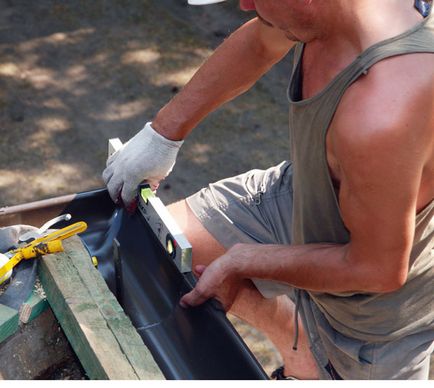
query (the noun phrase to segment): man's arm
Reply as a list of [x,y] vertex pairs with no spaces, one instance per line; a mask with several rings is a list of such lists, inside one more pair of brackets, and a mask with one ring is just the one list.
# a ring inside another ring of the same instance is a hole
[[[414,225],[417,209],[427,203],[420,202],[421,185],[425,168],[432,158],[433,138],[432,127],[434,120],[428,97],[433,89],[424,79],[396,80],[389,66],[382,64],[371,71],[371,75],[348,91],[340,106],[329,134],[329,145],[328,150],[336,161],[335,171],[340,183],[339,203],[342,216],[351,236],[349,244],[315,244],[296,246],[238,244],[204,270],[196,288],[181,300],[182,305],[196,305],[211,297],[219,297],[219,288],[222,283],[234,284],[240,279],[257,278],[281,281],[303,289],[324,292],[370,292],[387,293],[400,288],[407,279],[410,253],[414,236]],[[228,307],[232,301],[222,301]]]
[[256,17],[242,26],[222,43],[185,86],[167,105],[163,107],[154,119],[152,124],[155,130],[167,138],[174,140],[184,139],[191,130],[206,116],[224,103],[247,91],[258,79],[285,56],[294,43],[288,40],[282,31],[266,25]]
[[114,202],[122,201],[125,207],[134,209],[137,186],[145,180],[154,188],[170,173],[176,161],[177,154],[187,134],[209,113],[227,101],[246,91],[273,65],[285,55],[293,44],[277,29],[267,26],[256,18],[245,24],[227,39],[211,56],[181,91],[157,115],[153,122],[149,122],[121,149],[107,160],[107,166],[103,173],[103,179]]

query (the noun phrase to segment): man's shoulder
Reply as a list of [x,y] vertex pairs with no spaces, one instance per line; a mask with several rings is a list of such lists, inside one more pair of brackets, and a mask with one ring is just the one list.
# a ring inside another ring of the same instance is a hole
[[339,105],[332,125],[334,135],[358,141],[364,138],[371,139],[381,135],[392,136],[418,136],[421,140],[433,134],[434,112],[431,105],[434,100],[434,54],[423,53],[396,56],[382,60],[373,66],[352,85],[348,88]]

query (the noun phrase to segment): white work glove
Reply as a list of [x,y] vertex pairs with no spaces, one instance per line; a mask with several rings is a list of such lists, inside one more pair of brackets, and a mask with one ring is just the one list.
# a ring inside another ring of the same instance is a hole
[[1,227],[0,230],[0,252],[4,253],[10,248],[18,243],[19,237],[25,233],[37,230],[37,228],[29,225],[13,225],[15,226]]
[[[36,230],[37,228],[27,225],[13,225],[15,226],[4,227],[0,228],[0,267],[2,267],[10,260],[7,256],[2,253],[4,253],[13,246],[17,244],[19,237],[23,234],[27,232]],[[12,270],[9,270],[4,276],[0,278],[0,284],[1,284],[10,278],[12,274]]]
[[148,121],[143,129],[139,132],[120,149],[107,160],[107,166],[102,176],[111,197],[114,202],[118,202],[120,198],[126,207],[130,207],[135,198],[138,185],[145,181],[155,190],[158,186],[159,182],[167,176],[172,170],[175,163],[178,152],[184,141],[173,141],[166,138],[156,132]]

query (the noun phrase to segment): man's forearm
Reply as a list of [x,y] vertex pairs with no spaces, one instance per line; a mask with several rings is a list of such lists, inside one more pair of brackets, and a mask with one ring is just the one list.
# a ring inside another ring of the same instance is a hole
[[157,132],[170,139],[175,140],[184,139],[193,128],[207,115],[221,105],[246,91],[266,72],[285,55],[285,46],[282,51],[268,49],[266,45],[261,41],[260,36],[264,27],[258,20],[254,19],[244,25],[227,39],[201,67],[198,71],[179,93],[167,105],[162,108],[153,121],[153,126]]
[[286,283],[296,287],[313,291],[328,292],[389,292],[384,273],[381,269],[365,264],[361,261],[354,260],[350,244],[343,245],[335,244],[314,244],[294,246],[282,245],[239,244],[235,246],[224,256],[222,265],[229,274],[235,274],[241,278],[254,278],[274,280]]
[[363,292],[368,293],[384,293],[392,291],[387,285],[383,271],[375,266],[367,265],[364,261],[351,256],[351,244],[342,245],[334,244],[284,245],[240,244],[236,244],[222,256],[214,261],[206,268],[200,265],[195,268],[200,276],[195,288],[181,298],[180,303],[182,307],[196,306],[201,304],[210,298],[215,297],[220,301],[225,309],[229,310],[234,301],[240,286],[245,279],[261,279],[277,281],[302,289],[313,291],[329,293]]

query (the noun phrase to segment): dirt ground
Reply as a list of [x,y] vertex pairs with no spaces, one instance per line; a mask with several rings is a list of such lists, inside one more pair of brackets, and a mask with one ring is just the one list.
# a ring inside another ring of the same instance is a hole
[[[107,151],[107,138],[118,137],[125,141],[138,131],[183,85],[219,42],[241,23],[242,14],[232,10],[230,6],[186,7],[183,1],[117,0],[95,1],[40,1],[0,0],[0,196],[2,205],[10,205],[103,186],[100,174],[104,168]],[[270,93],[268,82],[262,82],[251,92],[212,115],[199,126],[184,146],[174,171],[160,192],[165,204],[184,197],[211,181],[242,172],[253,167],[268,167],[287,157],[287,142],[285,98],[285,80],[274,78],[283,85],[277,93]]]
[[[235,2],[198,8],[186,6],[186,1],[176,0],[42,0],[29,2],[25,0],[0,0],[0,206],[17,204],[102,187],[101,174],[105,165],[108,138],[120,137],[124,142],[137,132],[184,84],[218,44],[250,15],[237,11]],[[286,64],[284,60],[259,82],[251,91],[212,114],[189,137],[180,154],[174,171],[161,187],[159,195],[166,204],[185,197],[210,182],[254,168],[266,168],[288,158],[286,90],[287,79]],[[279,358],[269,342],[254,330],[234,319],[236,326],[268,373],[281,364]]]
[[[219,5],[202,8],[187,7],[184,1],[119,0],[67,1],[43,0],[32,2],[21,0],[0,0],[0,207],[103,187],[101,175],[105,165],[108,138],[119,137],[125,141],[135,134],[184,84],[217,45],[247,17],[231,5]],[[198,127],[185,144],[173,173],[164,183],[159,195],[166,204],[191,194],[209,182],[256,167],[263,168],[276,164],[287,157],[285,93],[285,79],[280,77],[281,70],[277,70],[251,92],[213,114]],[[268,373],[281,364],[279,358],[269,343],[255,331],[232,318],[243,336]]]

